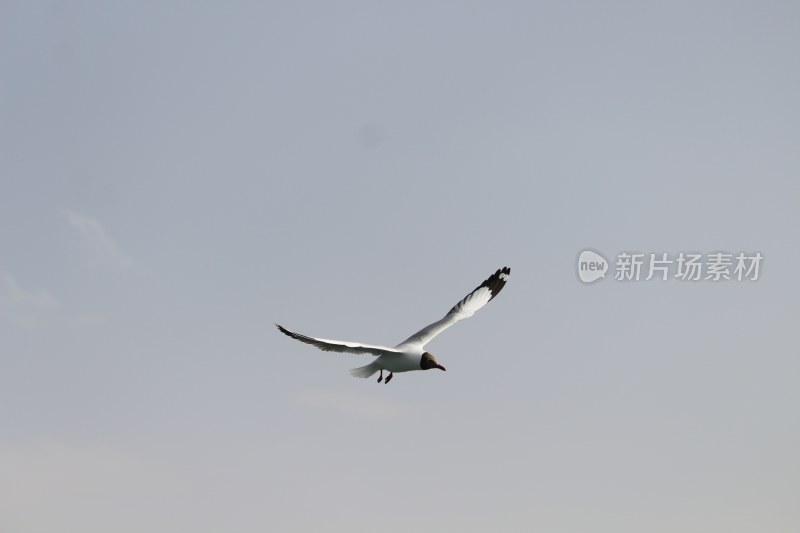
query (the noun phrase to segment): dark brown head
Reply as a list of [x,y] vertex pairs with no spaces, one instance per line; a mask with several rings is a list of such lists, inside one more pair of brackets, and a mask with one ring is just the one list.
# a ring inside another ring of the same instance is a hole
[[436,360],[433,355],[427,352],[424,352],[421,358],[420,365],[423,370],[437,368],[444,371],[447,370],[442,365],[438,364]]

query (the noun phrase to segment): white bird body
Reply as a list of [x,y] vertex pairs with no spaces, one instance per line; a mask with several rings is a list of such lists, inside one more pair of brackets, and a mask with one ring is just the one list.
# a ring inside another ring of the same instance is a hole
[[383,355],[378,357],[373,363],[381,369],[391,372],[404,372],[416,370],[421,370],[420,363],[420,359],[424,351],[422,348],[412,348],[397,355]]
[[299,341],[313,345],[324,351],[333,351],[347,353],[374,355],[376,359],[368,365],[350,370],[353,376],[367,378],[380,371],[381,375],[379,382],[383,380],[383,370],[391,373],[386,379],[387,384],[395,373],[436,368],[445,370],[430,353],[425,351],[424,346],[437,335],[457,322],[469,317],[495,297],[505,285],[510,275],[510,267],[499,269],[479,286],[454,306],[442,319],[427,326],[393,348],[379,345],[373,345],[347,341],[340,341],[310,337],[290,331],[276,324],[281,332]]

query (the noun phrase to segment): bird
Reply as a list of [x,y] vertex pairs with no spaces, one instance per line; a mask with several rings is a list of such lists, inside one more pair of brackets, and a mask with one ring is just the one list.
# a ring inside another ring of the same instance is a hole
[[[276,323],[279,331],[298,341],[312,345],[324,351],[369,355],[377,357],[372,363],[350,370],[352,376],[362,378],[369,378],[379,372],[378,382],[388,384],[396,373],[412,371],[438,369],[446,372],[445,367],[440,364],[433,355],[425,350],[425,346],[441,332],[458,322],[471,316],[495,297],[505,286],[510,276],[510,267],[506,266],[498,270],[451,308],[443,318],[425,327],[394,347],[367,344],[356,342],[332,340],[307,336],[291,331]],[[389,372],[384,381],[383,371]]]

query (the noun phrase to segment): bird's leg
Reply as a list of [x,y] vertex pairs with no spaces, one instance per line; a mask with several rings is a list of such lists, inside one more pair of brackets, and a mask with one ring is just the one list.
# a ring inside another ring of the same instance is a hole
[[384,383],[387,384],[393,377],[393,373],[390,372],[386,379]]
[[381,368],[380,373],[380,375],[377,381],[379,382],[377,383],[381,383],[383,379],[383,371]]

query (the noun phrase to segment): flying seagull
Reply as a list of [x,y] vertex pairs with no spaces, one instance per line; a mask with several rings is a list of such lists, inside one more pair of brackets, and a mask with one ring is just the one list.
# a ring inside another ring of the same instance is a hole
[[368,378],[380,371],[378,383],[384,380],[383,371],[389,371],[385,384],[392,379],[394,373],[437,368],[444,371],[445,367],[439,364],[433,355],[424,350],[424,346],[440,333],[456,323],[471,316],[490,301],[502,290],[510,276],[510,267],[505,267],[498,270],[453,307],[442,319],[427,326],[393,348],[385,346],[324,339],[311,337],[290,331],[279,325],[275,324],[281,332],[297,340],[315,346],[324,351],[371,355],[377,357],[371,364],[351,370],[351,375],[362,378]]

